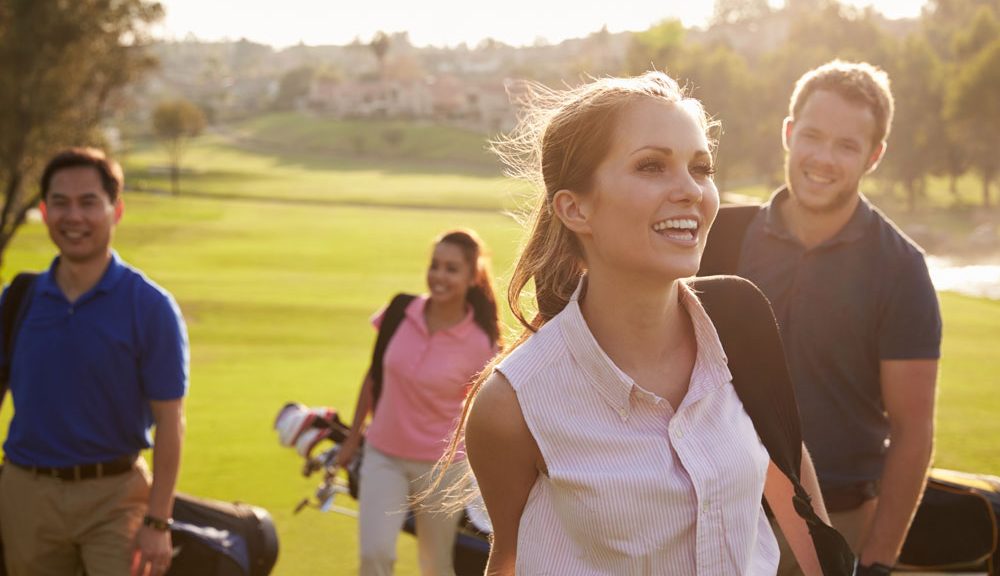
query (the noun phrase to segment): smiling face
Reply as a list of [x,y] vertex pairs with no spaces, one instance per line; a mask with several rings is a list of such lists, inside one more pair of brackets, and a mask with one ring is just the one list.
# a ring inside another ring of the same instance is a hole
[[619,275],[631,273],[668,280],[692,276],[697,272],[708,231],[718,211],[719,195],[713,180],[713,161],[704,128],[692,113],[681,104],[645,97],[635,101],[621,112],[609,152],[595,171],[591,191],[582,194],[565,190],[557,208],[565,224],[576,233],[584,248],[588,269],[609,268]]
[[44,216],[49,235],[58,248],[63,259],[76,264],[84,264],[102,261],[108,256],[114,229],[121,215],[121,201],[112,203],[108,194],[104,189],[100,174],[96,168],[84,166],[61,169],[52,176],[44,205]]
[[858,191],[861,178],[876,165],[884,149],[883,143],[876,147],[872,143],[876,128],[876,120],[871,110],[864,105],[852,102],[831,91],[819,90],[810,95],[797,118],[786,120],[784,136],[786,151],[786,181],[794,201],[805,210],[816,213],[830,213],[853,209],[858,199]]
[[452,304],[465,300],[467,291],[474,284],[475,274],[473,267],[465,257],[463,249],[454,243],[446,242],[438,242],[434,248],[430,265],[427,271],[427,283],[431,301],[438,304]]

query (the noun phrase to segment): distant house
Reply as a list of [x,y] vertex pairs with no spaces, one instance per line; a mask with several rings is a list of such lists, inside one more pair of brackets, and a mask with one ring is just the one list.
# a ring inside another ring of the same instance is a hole
[[506,81],[493,81],[489,80],[467,81],[455,75],[444,74],[415,80],[375,79],[345,80],[320,77],[313,81],[308,98],[309,105],[312,109],[330,114],[340,118],[399,118],[437,120],[460,125],[480,131],[494,131],[508,129],[513,126],[513,111],[507,96]]
[[310,107],[344,118],[427,118],[433,115],[433,100],[430,88],[425,81],[419,80],[410,81],[373,79],[347,80],[339,80],[328,78],[318,78],[312,84],[308,98]]

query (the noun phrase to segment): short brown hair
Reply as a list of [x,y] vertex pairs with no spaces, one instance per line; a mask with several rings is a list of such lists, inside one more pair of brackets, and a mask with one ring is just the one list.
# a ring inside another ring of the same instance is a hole
[[814,92],[823,90],[830,91],[851,102],[866,106],[873,114],[876,125],[872,145],[877,146],[888,138],[894,111],[894,103],[888,74],[879,68],[868,63],[834,60],[807,72],[797,81],[789,103],[789,116],[794,122],[809,98]]
[[116,202],[123,188],[124,177],[122,168],[117,162],[111,159],[100,149],[89,147],[74,147],[63,150],[55,155],[44,168],[41,179],[41,198],[45,201],[53,177],[60,170],[79,167],[91,167],[97,170],[102,182],[102,186],[112,203]]

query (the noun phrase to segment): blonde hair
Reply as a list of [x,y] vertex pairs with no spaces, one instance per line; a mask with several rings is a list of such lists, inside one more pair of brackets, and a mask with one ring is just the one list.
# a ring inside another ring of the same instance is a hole
[[[475,379],[448,448],[438,464],[436,478],[428,492],[436,490],[444,473],[454,458],[462,438],[473,401],[482,384],[492,373],[495,366],[566,306],[585,268],[582,249],[577,239],[554,214],[552,200],[557,191],[567,189],[583,194],[590,192],[595,171],[610,150],[620,116],[626,108],[640,99],[651,98],[681,106],[695,118],[708,135],[717,125],[708,118],[700,102],[687,96],[677,82],[664,73],[653,70],[635,78],[601,78],[575,88],[557,91],[536,84],[528,85],[520,103],[525,107],[513,132],[492,142],[490,147],[506,165],[508,175],[530,181],[540,191],[529,219],[530,232],[515,265],[508,289],[508,305],[525,330],[511,345],[493,359]],[[534,283],[535,310],[533,314],[522,309],[522,295],[529,283]],[[470,494],[451,494],[454,505],[459,506],[470,498]]]

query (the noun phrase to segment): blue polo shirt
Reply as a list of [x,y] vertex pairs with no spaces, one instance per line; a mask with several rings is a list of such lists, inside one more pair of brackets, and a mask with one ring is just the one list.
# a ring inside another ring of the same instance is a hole
[[[170,295],[113,253],[111,262],[97,285],[71,305],[55,282],[54,272],[59,257],[36,280],[33,297],[16,339],[10,373],[10,385],[15,411],[4,447],[5,456],[16,464],[57,467],[108,461],[152,446],[150,429],[153,424],[150,400],[172,400],[184,397],[188,384],[189,353],[186,329],[178,307]],[[0,362],[8,360],[0,343]]]
[[889,437],[889,424],[882,404],[879,361],[897,359],[930,359],[939,358],[942,326],[938,303],[921,249],[863,197],[849,221],[834,237],[807,251],[782,221],[779,207],[789,196],[785,188],[777,191],[748,227],[737,272],[759,286],[772,303],[781,330],[785,351],[800,410],[803,435],[824,488],[836,488],[880,478]]

